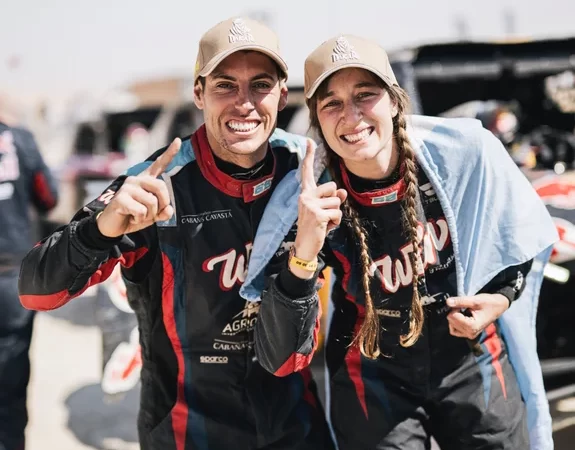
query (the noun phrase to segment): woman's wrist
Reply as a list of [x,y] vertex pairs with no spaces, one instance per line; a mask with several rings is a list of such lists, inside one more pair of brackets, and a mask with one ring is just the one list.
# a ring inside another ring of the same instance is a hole
[[310,250],[307,246],[296,241],[293,248],[292,253],[298,258],[305,261],[317,261],[318,255],[318,251]]
[[313,278],[317,270],[318,264],[318,256],[312,252],[299,250],[297,246],[294,246],[290,251],[290,256],[288,260],[288,267],[290,272],[297,277],[301,279],[308,280]]

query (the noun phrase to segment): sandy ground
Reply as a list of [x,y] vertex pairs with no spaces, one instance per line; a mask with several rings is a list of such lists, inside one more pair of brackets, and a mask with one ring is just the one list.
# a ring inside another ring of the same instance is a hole
[[29,392],[29,408],[30,420],[27,432],[27,450],[76,450],[93,449],[118,450],[138,450],[136,427],[136,420],[139,398],[137,390],[120,400],[112,401],[105,399],[99,385],[101,346],[99,333],[93,322],[93,302],[88,297],[72,302],[58,311],[38,314],[35,323],[32,353],[32,376]]

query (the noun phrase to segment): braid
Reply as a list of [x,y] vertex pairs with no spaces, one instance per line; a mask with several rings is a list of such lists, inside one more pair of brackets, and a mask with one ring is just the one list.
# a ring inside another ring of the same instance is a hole
[[[364,228],[361,224],[357,210],[352,204],[353,201],[349,196],[342,206],[343,215],[347,220],[348,226],[355,235],[359,244],[361,267],[362,285],[365,303],[365,316],[359,331],[354,338],[352,345],[357,344],[362,354],[366,357],[371,359],[375,359],[380,355],[379,344],[380,322],[371,294],[370,285],[370,272],[371,262],[368,249],[367,234]],[[339,158],[333,151],[326,152],[327,165],[333,178],[339,186],[343,185],[339,172],[335,168],[339,163]]]
[[380,325],[379,317],[375,308],[370,289],[370,270],[371,264],[368,249],[366,233],[360,223],[357,211],[346,202],[343,209],[345,215],[351,218],[351,227],[354,231],[358,239],[360,250],[360,256],[362,272],[362,285],[364,293],[365,305],[365,317],[360,329],[354,340],[359,346],[361,353],[368,358],[375,359],[380,355],[379,343]]
[[421,263],[420,252],[420,240],[418,234],[417,205],[418,195],[417,169],[414,152],[409,142],[406,129],[406,122],[403,111],[399,111],[396,117],[395,123],[397,143],[400,153],[403,157],[405,167],[404,174],[404,180],[406,184],[406,191],[404,199],[404,204],[406,224],[405,228],[409,239],[414,250],[410,254],[410,259],[413,277],[413,292],[411,310],[409,332],[405,335],[401,336],[401,345],[405,347],[413,346],[421,335],[424,321],[424,312],[420,299],[418,287],[419,283],[419,267]]

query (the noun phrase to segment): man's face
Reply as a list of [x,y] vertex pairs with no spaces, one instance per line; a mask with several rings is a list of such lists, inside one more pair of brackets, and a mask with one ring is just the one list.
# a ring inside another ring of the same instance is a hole
[[224,159],[243,166],[254,164],[265,156],[268,140],[275,128],[278,112],[284,108],[287,102],[287,89],[284,81],[280,80],[276,65],[267,55],[254,51],[238,51],[223,60],[205,80],[205,88],[198,82],[195,87],[195,102],[197,107],[203,111],[209,143],[215,154]]

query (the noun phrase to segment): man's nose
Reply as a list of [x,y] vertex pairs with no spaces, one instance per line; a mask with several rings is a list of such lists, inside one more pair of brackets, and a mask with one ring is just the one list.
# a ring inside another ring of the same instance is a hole
[[242,88],[238,91],[238,95],[236,101],[236,107],[242,114],[248,113],[254,109],[254,104],[252,92],[249,88]]

